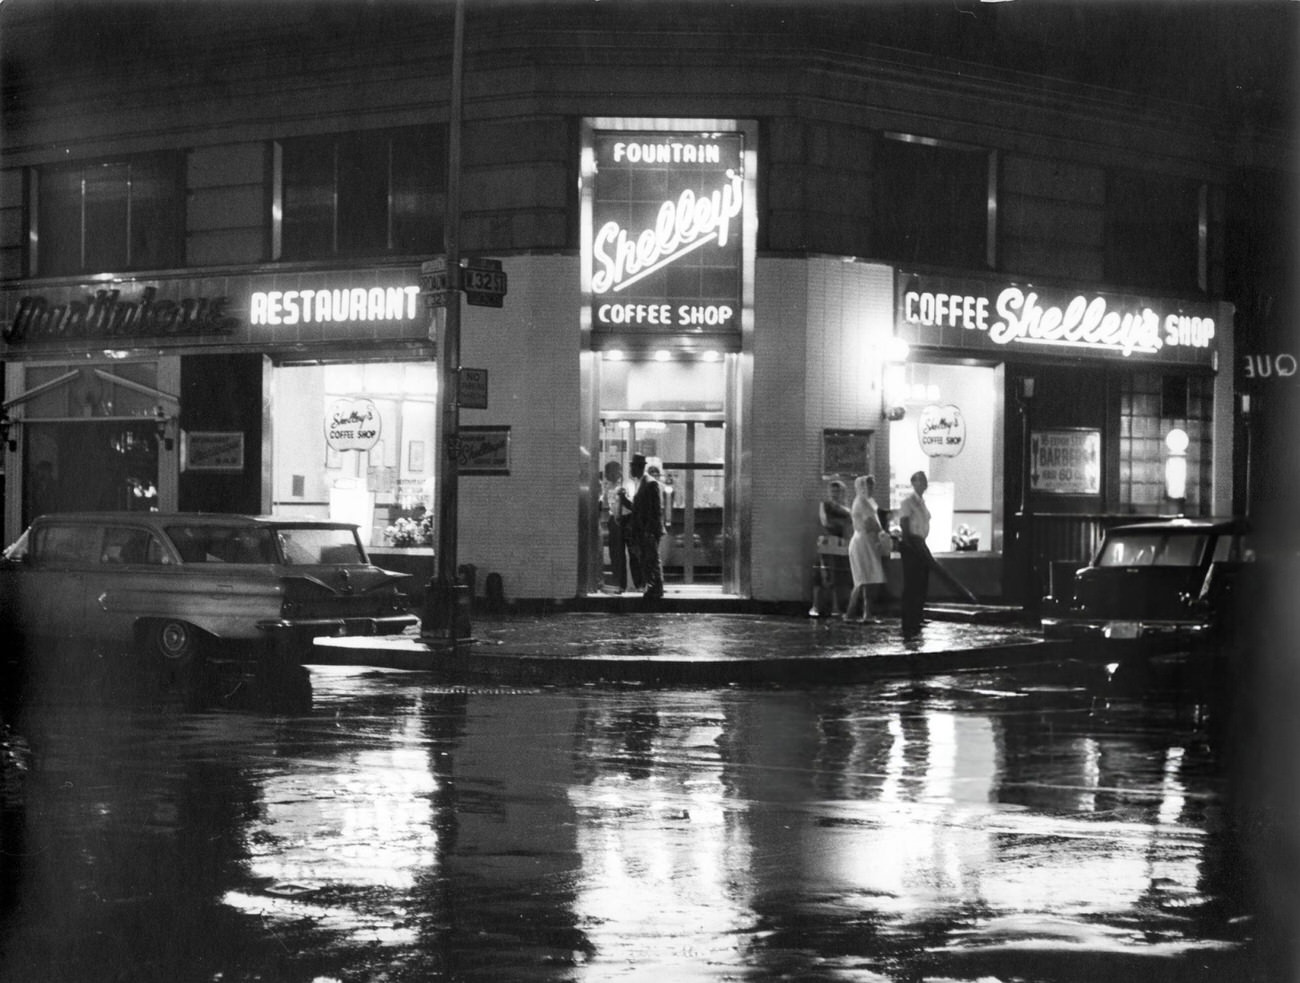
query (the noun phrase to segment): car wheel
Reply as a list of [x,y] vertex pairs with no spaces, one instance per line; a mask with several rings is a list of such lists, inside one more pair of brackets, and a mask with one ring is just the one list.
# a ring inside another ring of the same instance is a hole
[[186,622],[173,619],[165,619],[149,622],[140,633],[141,651],[145,661],[145,670],[155,681],[160,690],[177,692],[188,700],[193,696],[204,675],[204,645],[206,637],[198,628]]

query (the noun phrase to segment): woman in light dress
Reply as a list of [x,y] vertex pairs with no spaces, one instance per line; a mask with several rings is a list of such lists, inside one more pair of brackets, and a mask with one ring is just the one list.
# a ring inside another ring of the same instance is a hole
[[878,515],[878,509],[873,497],[875,481],[872,475],[857,477],[854,483],[855,497],[850,510],[853,524],[853,534],[848,551],[854,586],[844,617],[845,621],[857,621],[861,623],[878,623],[879,619],[871,617],[870,598],[875,586],[885,582],[883,563],[880,551],[880,534],[884,531]]

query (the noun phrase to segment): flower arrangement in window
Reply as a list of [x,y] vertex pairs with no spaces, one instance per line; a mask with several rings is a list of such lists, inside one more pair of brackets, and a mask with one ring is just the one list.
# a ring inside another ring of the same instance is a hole
[[412,547],[433,545],[433,517],[427,514],[418,518],[399,518],[385,529],[385,538],[388,545],[396,547]]
[[979,547],[979,532],[967,524],[959,524],[952,535],[952,544],[955,551],[977,551]]

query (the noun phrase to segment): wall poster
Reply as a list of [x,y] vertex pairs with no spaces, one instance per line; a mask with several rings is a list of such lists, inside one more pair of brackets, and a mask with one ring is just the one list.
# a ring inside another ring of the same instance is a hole
[[510,475],[510,442],[511,428],[507,426],[460,426],[455,449],[459,475]]
[[823,433],[823,478],[842,477],[854,478],[869,473],[871,439],[873,430],[825,429]]
[[1101,460],[1101,430],[1081,429],[1033,430],[1030,436],[1030,487],[1031,491],[1054,494],[1096,496],[1100,494]]

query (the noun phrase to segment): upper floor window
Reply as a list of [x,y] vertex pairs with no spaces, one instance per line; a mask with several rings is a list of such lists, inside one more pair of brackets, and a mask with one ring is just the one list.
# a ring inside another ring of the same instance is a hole
[[400,129],[326,135],[285,140],[280,146],[282,207],[278,258],[293,260],[380,254],[428,254],[441,248],[445,207],[445,145],[441,128],[412,127]]
[[989,232],[991,155],[989,150],[899,134],[886,134],[876,145],[873,182],[874,192],[872,253],[888,260],[934,265],[980,268],[989,264]]
[[1112,283],[1181,291],[1204,289],[1204,196],[1200,185],[1192,181],[1161,174],[1122,170],[1108,173],[1106,188],[1106,223],[1105,278]]
[[174,267],[183,263],[184,180],[183,157],[178,152],[44,167],[38,171],[33,270],[38,275],[82,274],[120,270]]

